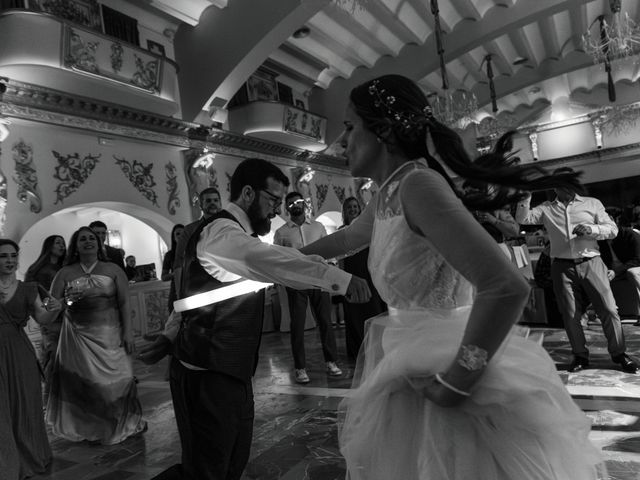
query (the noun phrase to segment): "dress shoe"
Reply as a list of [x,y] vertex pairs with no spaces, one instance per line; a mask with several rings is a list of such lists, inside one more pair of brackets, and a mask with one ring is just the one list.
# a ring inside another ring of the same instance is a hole
[[620,364],[623,372],[636,374],[639,368],[640,368],[637,363],[633,360],[626,354],[622,354],[612,358],[613,362]]
[[574,373],[579,372],[589,367],[589,360],[583,357],[578,357],[576,356],[568,368],[568,372]]

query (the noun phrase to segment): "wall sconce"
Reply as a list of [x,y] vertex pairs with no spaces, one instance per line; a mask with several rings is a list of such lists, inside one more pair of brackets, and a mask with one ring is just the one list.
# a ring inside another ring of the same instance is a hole
[[114,248],[118,249],[122,248],[122,239],[121,234],[119,230],[108,230],[107,233],[107,239],[106,243],[110,246]]
[[204,147],[202,154],[196,159],[192,165],[192,168],[200,168],[207,169],[212,166],[215,158],[215,153],[209,151],[208,147]]
[[11,123],[7,118],[0,115],[0,143],[4,141],[9,135],[10,131],[9,131],[8,127]]
[[317,171],[313,170],[310,166],[305,166],[302,171],[302,173],[301,173],[296,181],[296,183],[310,183],[314,176],[316,172]]
[[370,190],[372,187],[374,182],[373,179],[368,178],[360,187],[360,190],[365,191]]
[[535,161],[539,160],[538,153],[538,146],[537,139],[538,135],[537,132],[533,132],[528,135],[530,143],[533,159]]
[[601,118],[594,118],[591,123],[593,130],[595,143],[597,149],[602,149],[603,145],[602,138],[602,132],[601,125],[602,121]]

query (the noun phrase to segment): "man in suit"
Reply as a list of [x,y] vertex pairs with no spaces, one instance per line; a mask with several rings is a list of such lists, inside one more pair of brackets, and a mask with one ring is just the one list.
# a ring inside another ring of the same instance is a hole
[[315,288],[342,293],[351,301],[368,301],[370,294],[366,281],[293,249],[262,243],[257,236],[270,232],[271,219],[279,214],[288,179],[276,166],[264,160],[254,158],[243,161],[235,171],[230,182],[230,202],[226,210],[222,210],[205,222],[201,222],[188,240],[185,250],[183,279],[176,304],[178,310],[183,310],[178,331],[170,325],[154,344],[142,350],[139,359],[151,364],[167,353],[172,336],[176,337],[171,364],[170,385],[182,448],[182,465],[174,465],[153,480],[185,479],[194,480],[239,480],[249,457],[254,413],[252,378],[256,368],[263,321],[264,291],[232,294],[212,303],[190,304],[205,294],[220,295],[232,288],[242,288],[248,281],[275,282],[299,289]]
[[104,247],[106,256],[109,261],[116,264],[125,270],[125,266],[124,257],[122,250],[112,247],[106,244],[108,229],[105,223],[98,220],[91,222],[89,226],[101,240]]

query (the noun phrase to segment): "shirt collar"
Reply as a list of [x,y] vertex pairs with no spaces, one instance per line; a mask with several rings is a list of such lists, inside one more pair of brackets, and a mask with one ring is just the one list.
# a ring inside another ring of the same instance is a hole
[[[575,194],[574,199],[569,203],[580,202],[584,202],[584,198],[586,198],[581,196],[582,195]],[[563,203],[556,197],[554,201],[556,203]]]
[[247,214],[243,209],[236,204],[231,202],[227,205],[226,210],[235,217],[246,232],[250,234],[254,233],[251,223]]

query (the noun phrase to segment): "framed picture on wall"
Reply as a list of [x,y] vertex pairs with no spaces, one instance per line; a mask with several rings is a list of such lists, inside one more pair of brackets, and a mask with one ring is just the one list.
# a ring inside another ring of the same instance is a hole
[[166,56],[165,51],[164,45],[158,43],[151,40],[147,40],[147,50],[152,53],[165,57]]
[[95,0],[28,0],[28,8],[32,10],[48,13],[60,18],[79,24],[97,31],[102,32],[102,23],[99,5]]
[[279,101],[278,88],[275,76],[265,72],[258,71],[251,76],[247,81],[247,92],[249,101]]

